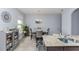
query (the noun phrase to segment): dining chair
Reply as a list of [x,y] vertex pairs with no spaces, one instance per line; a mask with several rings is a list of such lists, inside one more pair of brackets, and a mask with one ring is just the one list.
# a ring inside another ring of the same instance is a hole
[[43,44],[43,40],[42,33],[44,32],[40,31],[36,31],[36,47],[37,47]]
[[50,29],[49,27],[47,30],[47,35],[49,35]]
[[30,27],[29,34],[32,40],[32,29]]

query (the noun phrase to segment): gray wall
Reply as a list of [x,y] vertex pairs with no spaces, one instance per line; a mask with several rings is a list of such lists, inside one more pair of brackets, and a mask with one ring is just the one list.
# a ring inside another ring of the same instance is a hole
[[[13,8],[14,9],[10,8],[0,8],[0,31],[4,31],[8,28],[12,28],[17,26],[17,20],[23,20],[23,16],[17,9]],[[2,17],[1,19],[1,14],[3,11],[7,11],[11,14],[12,20],[11,18],[11,22],[7,23],[3,22]]]
[[64,10],[63,8],[62,15],[62,34],[67,35],[71,35],[72,33],[71,34],[72,30],[71,27],[72,29],[72,23],[71,25],[72,21],[72,18],[71,18],[73,11],[77,8],[65,8]]
[[48,27],[49,29],[50,27],[50,34],[56,33],[60,33],[61,29],[61,14],[48,14],[46,15],[26,15],[25,19],[25,23],[31,28],[32,28],[33,31],[35,31],[36,24],[35,23],[35,19],[42,19],[42,27],[43,31],[46,31]]
[[77,9],[72,15],[72,35],[79,35],[79,9]]
[[[17,20],[20,20],[25,21],[23,20],[24,18],[23,14],[18,11],[17,9],[13,8],[0,8],[0,31],[7,31],[7,29],[12,28],[18,27],[17,26]],[[8,11],[11,15],[11,19],[12,17],[11,22],[7,23],[3,22],[2,18],[1,17],[1,13],[4,11]],[[19,32],[19,39],[22,39],[23,36],[22,33]]]

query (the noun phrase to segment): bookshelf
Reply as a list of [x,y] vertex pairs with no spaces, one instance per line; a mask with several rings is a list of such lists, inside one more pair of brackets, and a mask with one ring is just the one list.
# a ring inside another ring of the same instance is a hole
[[1,30],[0,35],[0,51],[11,51],[15,49],[19,43],[19,38],[18,40],[19,37],[18,30],[13,30],[6,32],[2,32]]

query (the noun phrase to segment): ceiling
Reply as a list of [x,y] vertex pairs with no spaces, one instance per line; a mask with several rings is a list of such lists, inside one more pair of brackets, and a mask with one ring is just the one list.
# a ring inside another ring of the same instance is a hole
[[19,11],[24,14],[60,14],[62,10],[62,8],[18,8]]

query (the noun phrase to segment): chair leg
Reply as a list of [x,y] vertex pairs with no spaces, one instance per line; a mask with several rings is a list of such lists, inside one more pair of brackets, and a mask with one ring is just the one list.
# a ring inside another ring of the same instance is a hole
[[32,34],[31,36],[31,41],[32,39]]

